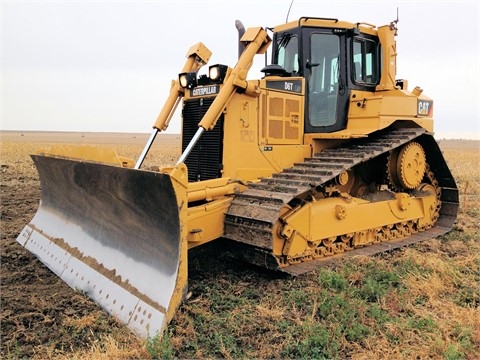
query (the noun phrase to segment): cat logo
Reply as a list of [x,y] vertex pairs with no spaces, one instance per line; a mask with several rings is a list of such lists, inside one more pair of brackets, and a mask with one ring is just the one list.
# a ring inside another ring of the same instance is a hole
[[433,111],[433,101],[431,100],[420,100],[419,98],[418,102],[417,111],[417,115],[419,116],[423,116],[432,117]]

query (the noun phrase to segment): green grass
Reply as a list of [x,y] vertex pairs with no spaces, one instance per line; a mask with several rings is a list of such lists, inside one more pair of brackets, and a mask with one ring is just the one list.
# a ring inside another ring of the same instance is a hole
[[197,270],[205,266],[211,270],[192,274],[190,284],[193,297],[183,305],[169,328],[163,350],[175,358],[276,358],[299,359],[345,358],[353,354],[371,356],[383,354],[394,357],[472,358],[478,345],[478,292],[478,257],[471,254],[480,249],[478,240],[457,237],[463,234],[454,232],[447,237],[375,257],[358,258],[332,268],[322,268],[313,273],[295,278],[277,278],[273,275],[226,258],[215,258],[213,263],[207,252],[191,260]]

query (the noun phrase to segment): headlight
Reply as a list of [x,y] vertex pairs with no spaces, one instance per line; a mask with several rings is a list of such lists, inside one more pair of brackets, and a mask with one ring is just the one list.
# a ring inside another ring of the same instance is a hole
[[209,67],[209,78],[210,78],[212,82],[218,83],[222,83],[226,75],[228,67],[225,65],[217,64]]
[[194,72],[187,72],[179,74],[179,83],[181,87],[186,88],[190,88],[195,87],[197,82],[196,79],[196,73]]

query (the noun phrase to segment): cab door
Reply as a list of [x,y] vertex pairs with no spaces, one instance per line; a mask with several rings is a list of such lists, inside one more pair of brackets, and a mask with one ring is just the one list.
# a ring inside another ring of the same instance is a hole
[[303,66],[307,89],[306,94],[307,98],[305,112],[306,116],[305,127],[305,133],[327,133],[341,130],[345,128],[348,109],[349,92],[347,88],[346,73],[346,55],[345,32],[337,32],[331,29],[325,29],[303,28],[302,39],[304,62]]

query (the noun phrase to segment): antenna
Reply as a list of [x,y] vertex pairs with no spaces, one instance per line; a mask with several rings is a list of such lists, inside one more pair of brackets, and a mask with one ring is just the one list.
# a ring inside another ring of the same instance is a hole
[[391,29],[393,30],[397,30],[397,24],[399,21],[399,9],[397,6],[397,9],[396,20],[392,21],[390,25]]
[[294,0],[292,0],[289,7],[286,18],[286,22],[288,22],[288,18],[290,13],[290,11],[294,2]]

